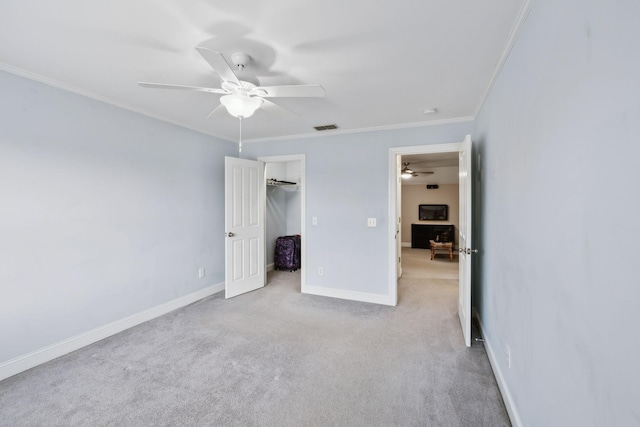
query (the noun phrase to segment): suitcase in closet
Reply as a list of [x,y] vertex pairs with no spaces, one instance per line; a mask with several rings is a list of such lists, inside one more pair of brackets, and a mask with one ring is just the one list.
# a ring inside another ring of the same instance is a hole
[[282,236],[277,238],[276,241],[274,261],[274,269],[279,270],[284,270],[295,271],[300,268],[301,239],[299,235],[293,236]]

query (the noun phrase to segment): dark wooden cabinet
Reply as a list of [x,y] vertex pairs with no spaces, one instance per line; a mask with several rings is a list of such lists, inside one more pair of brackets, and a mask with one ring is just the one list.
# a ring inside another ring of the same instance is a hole
[[412,224],[411,229],[411,248],[421,248],[430,249],[430,240],[437,240],[438,235],[440,241],[448,241],[455,242],[455,226],[450,224],[445,225],[433,224]]

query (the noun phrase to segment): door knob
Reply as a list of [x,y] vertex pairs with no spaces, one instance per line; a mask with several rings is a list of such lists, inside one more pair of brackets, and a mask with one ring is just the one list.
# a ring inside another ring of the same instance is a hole
[[478,253],[478,250],[476,249],[467,248],[466,251],[467,254]]
[[225,236],[228,237],[233,237],[234,235],[234,233],[233,232],[232,232],[225,233]]

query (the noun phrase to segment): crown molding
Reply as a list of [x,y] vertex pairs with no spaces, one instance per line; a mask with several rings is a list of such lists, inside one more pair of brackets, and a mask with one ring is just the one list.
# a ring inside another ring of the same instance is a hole
[[525,0],[509,36],[507,43],[494,72],[486,88],[474,113],[474,117],[477,117],[485,102],[487,97],[494,85],[507,59],[528,16],[534,0]]
[[453,118],[447,119],[408,123],[403,124],[385,125],[372,127],[351,129],[341,129],[329,131],[324,131],[316,133],[291,135],[243,140],[243,143],[253,143],[290,140],[295,139],[306,139],[310,138],[361,133],[394,130],[442,125],[473,122],[476,117],[467,117]]
[[[109,98],[81,88],[71,85],[4,63],[0,62],[0,70],[31,80],[104,103],[122,109],[183,128],[224,141],[237,144],[238,142],[216,134],[202,131],[162,116],[156,115],[143,110],[137,109]],[[288,135],[242,140],[243,143],[253,143],[303,139],[340,135],[404,129],[472,122],[476,119],[474,115],[463,117],[417,122],[350,129],[340,129],[315,133]]]
[[229,140],[221,136],[194,128],[170,119],[160,116],[123,104],[112,99],[81,88],[58,81],[5,63],[0,62],[0,70],[59,89],[81,96],[85,97],[116,107],[154,119],[196,132],[198,133],[216,138],[226,142],[238,142]]

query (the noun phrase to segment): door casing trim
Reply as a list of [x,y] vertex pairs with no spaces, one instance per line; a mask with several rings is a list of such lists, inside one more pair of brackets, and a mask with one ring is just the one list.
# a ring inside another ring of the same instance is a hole
[[[307,253],[306,224],[306,154],[290,154],[292,155],[268,156],[258,157],[257,160],[265,163],[265,172],[267,163],[300,161],[300,165],[301,183],[300,182],[301,202],[301,233],[302,237],[301,242],[301,293],[307,293],[306,277]],[[266,216],[265,219],[265,233],[264,240],[266,245]],[[264,180],[264,186],[266,186],[267,177],[265,175]],[[265,207],[265,216],[266,214],[266,205]]]
[[448,152],[459,152],[462,146],[462,142],[448,143],[399,147],[393,147],[389,148],[388,161],[388,192],[389,196],[388,203],[389,226],[388,233],[388,297],[389,305],[397,305],[398,299],[398,283],[396,261],[398,255],[396,242],[397,198],[396,181],[398,178],[398,172],[396,168],[396,164],[397,156],[416,154],[447,153]]

